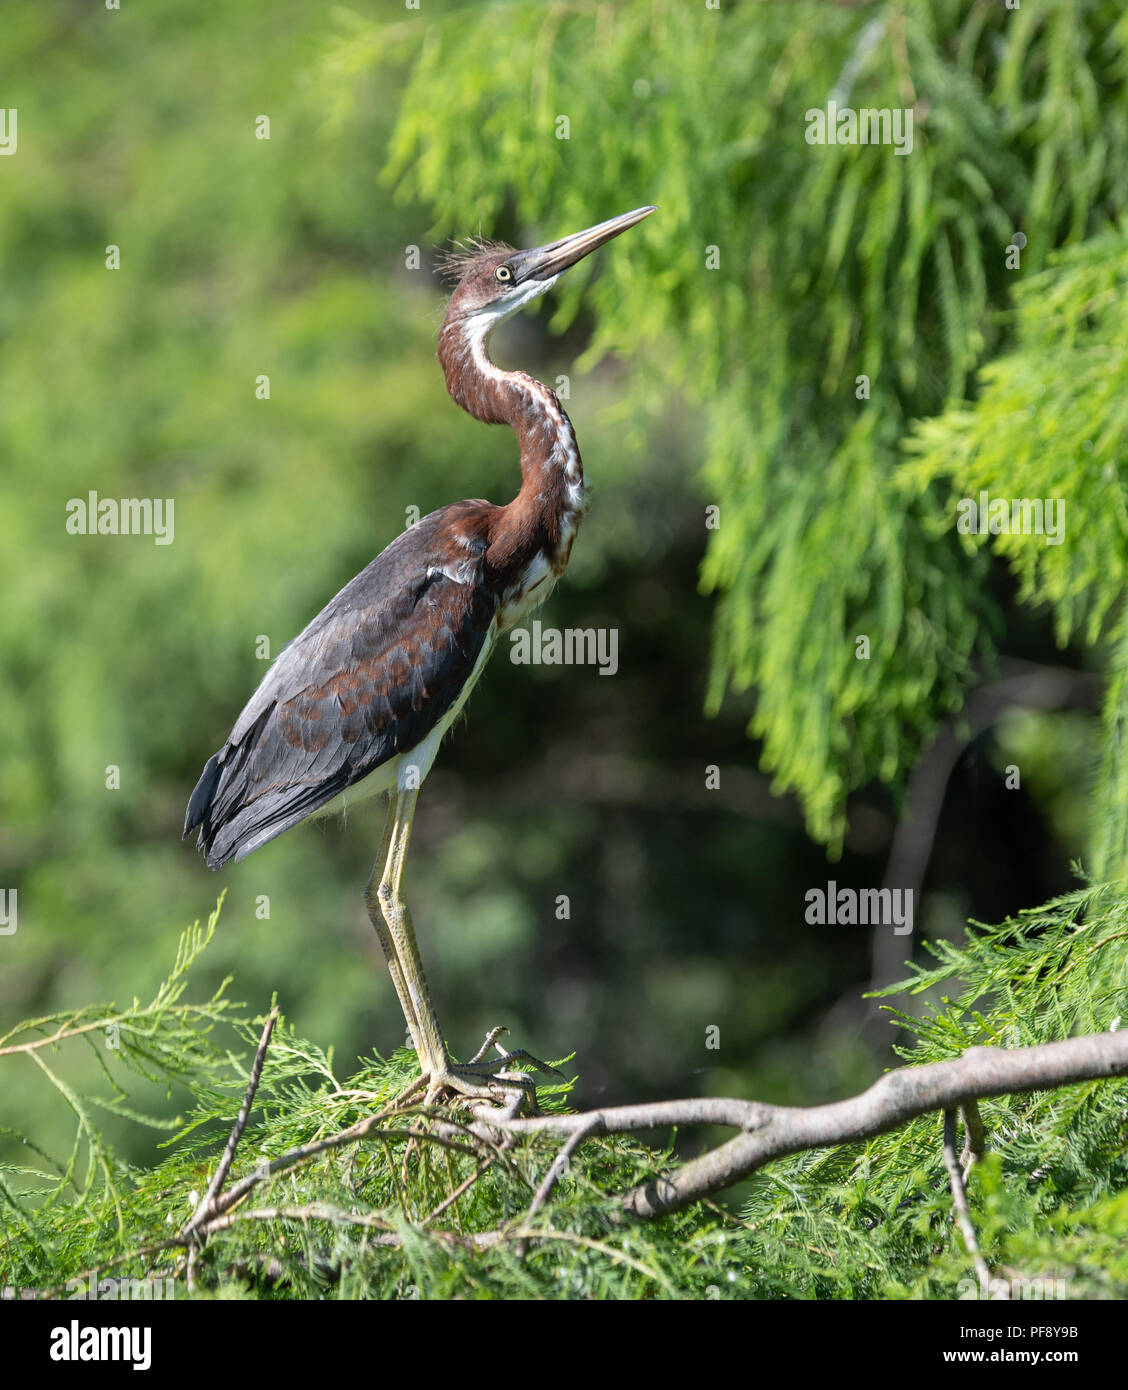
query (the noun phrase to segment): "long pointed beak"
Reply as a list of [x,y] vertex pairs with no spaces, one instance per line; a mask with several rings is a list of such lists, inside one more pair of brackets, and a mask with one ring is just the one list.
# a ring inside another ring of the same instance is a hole
[[547,245],[520,252],[507,261],[513,270],[516,283],[532,280],[545,280],[555,277],[608,241],[639,222],[658,209],[654,206],[647,206],[629,212]]

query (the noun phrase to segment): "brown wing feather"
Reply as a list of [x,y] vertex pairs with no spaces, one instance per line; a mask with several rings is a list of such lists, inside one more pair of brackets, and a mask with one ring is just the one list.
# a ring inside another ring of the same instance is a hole
[[475,543],[475,521],[487,503],[458,503],[425,517],[378,556],[285,648],[238,719],[226,744],[207,764],[188,806],[184,834],[199,826],[198,842],[212,868],[240,859],[313,812],[390,759],[417,746],[452,708],[474,668],[497,608],[497,599],[481,582],[485,541]]

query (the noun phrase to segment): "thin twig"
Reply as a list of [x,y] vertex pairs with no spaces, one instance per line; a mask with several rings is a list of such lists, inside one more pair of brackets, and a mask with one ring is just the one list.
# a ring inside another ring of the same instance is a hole
[[454,1204],[460,1196],[478,1181],[493,1164],[496,1160],[491,1156],[483,1161],[478,1167],[419,1223],[424,1229],[435,1219]]
[[981,1297],[987,1298],[990,1281],[990,1271],[980,1251],[975,1230],[967,1200],[963,1171],[956,1147],[956,1111],[952,1107],[944,1110],[943,1139],[944,1162],[948,1172],[954,1207],[968,1253],[971,1258],[979,1280]]
[[367,1137],[406,1139],[410,1141],[424,1140],[454,1151],[476,1156],[479,1150],[475,1147],[421,1129],[377,1129],[380,1122],[396,1112],[393,1104],[377,1114],[367,1117],[324,1139],[294,1148],[245,1176],[214,1201],[214,1214],[221,1214],[235,1205],[258,1184],[271,1179],[322,1153]]
[[[68,1028],[65,1024],[61,1024],[55,1033],[24,1043],[7,1045],[0,1048],[0,1056],[30,1053],[42,1048],[52,1046],[74,1037],[82,1036],[94,1031],[104,1031],[110,1023],[122,1024],[129,1016],[125,1015],[117,1018],[112,1017],[100,1019],[83,1025]],[[11,1031],[14,1033],[23,1030],[18,1028]],[[25,1027],[36,1026],[28,1023]]]
[[312,1203],[305,1206],[293,1208],[281,1207],[268,1207],[228,1213],[213,1219],[207,1226],[208,1233],[228,1228],[242,1221],[291,1220],[323,1220],[373,1228],[386,1232],[393,1229],[386,1220],[373,1214],[348,1212],[325,1203]]
[[597,1112],[590,1116],[587,1124],[573,1133],[555,1158],[546,1175],[536,1192],[524,1220],[524,1225],[530,1225],[550,1195],[556,1184],[567,1171],[572,1157],[581,1144],[594,1134],[604,1131],[604,1121],[601,1113]]
[[[589,1117],[589,1123],[572,1134],[554,1159],[536,1192],[522,1223],[526,1227],[530,1226],[560,1179],[568,1170],[572,1157],[581,1144],[594,1134],[604,1130],[603,1116],[597,1112]],[[517,1257],[524,1260],[528,1244],[524,1239],[518,1241],[516,1251]]]
[[[253,1064],[251,1074],[244,1098],[223,1154],[207,1190],[191,1219],[184,1229],[185,1236],[190,1235],[213,1210],[217,1198],[226,1179],[245,1128],[260,1081],[265,1056],[271,1035],[280,1010],[277,1004],[272,1009],[263,1030]],[[192,1263],[189,1259],[189,1281],[192,1276]]]

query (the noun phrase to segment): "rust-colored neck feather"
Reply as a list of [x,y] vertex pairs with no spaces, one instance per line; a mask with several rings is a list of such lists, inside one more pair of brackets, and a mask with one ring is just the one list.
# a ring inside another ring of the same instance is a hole
[[521,452],[522,486],[513,503],[501,510],[508,515],[498,519],[498,544],[526,552],[534,541],[558,574],[565,567],[576,527],[586,507],[586,492],[581,459],[572,425],[555,392],[525,372],[501,370],[489,359],[486,348],[487,330],[472,319],[447,320],[440,331],[438,353],[451,399],[483,423],[507,423],[517,434]]

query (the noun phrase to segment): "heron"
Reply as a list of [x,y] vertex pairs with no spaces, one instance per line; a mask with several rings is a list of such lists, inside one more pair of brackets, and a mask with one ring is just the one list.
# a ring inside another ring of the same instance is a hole
[[511,426],[520,446],[521,486],[506,506],[479,499],[451,503],[414,522],[343,588],[281,652],[237,719],[223,747],[208,760],[188,803],[182,839],[198,828],[197,843],[212,870],[238,862],[306,817],[332,810],[357,796],[387,793],[388,807],[380,847],[364,896],[416,1053],[428,1101],[444,1096],[492,1099],[509,1087],[535,1089],[520,1066],[546,1067],[522,1049],[484,1058],[501,1029],[495,1029],[470,1062],[455,1063],[437,1023],[403,886],[404,870],[418,795],[447,731],[457,719],[499,638],[547,598],[566,567],[588,499],[575,431],[555,392],[525,372],[502,370],[488,356],[489,337],[499,324],[550,289],[562,273],[657,209],[647,205],[542,246],[520,251],[500,242],[478,241],[446,258],[458,278],[438,334],[438,355],[450,397],[477,421]]

